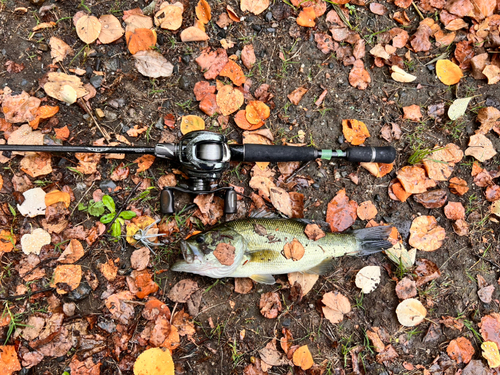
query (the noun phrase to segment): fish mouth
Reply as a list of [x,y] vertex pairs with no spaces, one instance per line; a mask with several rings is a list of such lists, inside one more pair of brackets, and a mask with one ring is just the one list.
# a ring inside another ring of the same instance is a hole
[[185,241],[181,241],[181,251],[184,259],[186,263],[191,264],[193,263],[195,258],[195,254],[192,247],[189,243]]

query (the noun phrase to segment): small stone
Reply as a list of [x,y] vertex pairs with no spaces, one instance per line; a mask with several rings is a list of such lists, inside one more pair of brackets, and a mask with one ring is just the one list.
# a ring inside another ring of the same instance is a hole
[[435,67],[432,63],[431,65],[427,65],[427,69],[430,71],[434,71],[435,69]]
[[73,302],[69,303],[64,303],[63,306],[63,311],[66,316],[70,317],[74,315],[75,313],[76,308],[76,304]]
[[107,194],[111,193],[116,191],[117,186],[113,181],[109,180],[105,181],[103,181],[99,186],[102,191]]
[[274,22],[274,24],[273,22],[271,26],[274,28],[276,28],[280,25],[276,22]]
[[329,69],[334,69],[335,66],[334,63],[329,63],[328,66]]
[[179,86],[182,90],[187,91],[189,90],[189,81],[185,76],[181,76],[178,83],[179,83]]
[[190,56],[188,55],[183,55],[182,58],[181,58],[184,63],[187,64],[190,62]]
[[267,28],[267,32],[272,33],[273,33],[277,30],[274,28]]
[[103,117],[104,119],[105,115],[102,109],[98,108],[95,111],[97,116],[102,119]]
[[90,78],[90,82],[96,89],[100,87],[103,81],[103,76],[97,75]]
[[117,70],[120,66],[120,62],[118,58],[112,58],[114,59],[105,60],[104,65],[106,70],[109,71],[113,72]]
[[272,20],[273,16],[272,12],[267,12],[265,17],[268,22],[270,22]]
[[261,31],[262,27],[261,26],[257,24],[253,24],[252,27],[254,30],[258,32]]
[[91,76],[92,78],[93,73],[93,69],[89,66],[87,66],[86,69],[86,77],[90,79]]
[[107,120],[113,121],[117,119],[118,115],[114,112],[107,109],[104,110],[104,115]]
[[44,52],[47,52],[49,50],[49,46],[45,43],[41,43],[38,45],[38,49]]
[[86,281],[84,281],[80,283],[80,284],[76,289],[72,291],[67,294],[67,298],[72,301],[80,301],[88,297],[90,294],[92,290],[91,288]]
[[118,98],[120,99],[113,99],[108,102],[109,105],[115,109],[117,109],[124,106],[125,104],[125,100],[122,98]]

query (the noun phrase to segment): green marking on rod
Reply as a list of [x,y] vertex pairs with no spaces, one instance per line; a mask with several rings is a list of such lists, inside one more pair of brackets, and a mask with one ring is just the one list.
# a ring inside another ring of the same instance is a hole
[[333,150],[329,149],[325,149],[321,150],[321,159],[330,160],[332,159],[333,154]]

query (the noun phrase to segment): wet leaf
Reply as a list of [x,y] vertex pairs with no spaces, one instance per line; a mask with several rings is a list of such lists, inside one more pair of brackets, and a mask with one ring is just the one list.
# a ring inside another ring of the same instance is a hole
[[269,366],[281,366],[290,364],[287,358],[281,353],[277,350],[276,343],[276,338],[267,343],[265,347],[258,351],[261,358],[264,363]]
[[385,346],[377,333],[371,330],[367,330],[366,332],[366,336],[369,338],[372,343],[374,348],[377,353],[384,351],[385,347]]
[[[416,33],[410,38],[410,43],[415,52],[426,52],[431,49],[432,45],[429,39],[432,34],[431,28],[426,24],[421,23],[418,28]],[[407,18],[406,14],[403,15]]]
[[348,228],[355,222],[357,215],[356,213],[358,204],[354,201],[349,199],[346,194],[345,189],[341,189],[333,199],[329,202],[327,210],[326,220],[329,224],[332,232],[341,232]]
[[416,284],[418,288],[425,284],[431,281],[440,277],[441,273],[438,266],[433,262],[429,260],[425,259],[418,259],[416,263],[417,267],[415,270],[416,280]]
[[481,318],[481,323],[479,324],[480,328],[480,332],[482,337],[485,341],[491,341],[495,343],[500,348],[500,314],[496,313],[492,313]]
[[376,216],[378,212],[374,204],[370,201],[366,201],[358,205],[357,212],[357,216],[362,220],[370,220],[376,217]]
[[364,68],[364,64],[362,60],[359,59],[354,62],[353,67],[349,74],[349,82],[352,86],[361,90],[365,90],[370,82],[371,82],[371,78],[369,72]]
[[103,276],[109,281],[114,281],[116,278],[118,270],[118,268],[114,263],[112,259],[108,259],[106,263],[99,264],[98,267]]
[[230,85],[225,85],[220,89],[219,89],[216,97],[217,103],[223,115],[227,116],[237,111],[241,106],[244,102],[244,98],[243,93]]
[[15,236],[10,233],[10,231],[5,230],[1,230],[0,233],[0,256],[4,253],[11,252],[14,248],[14,246],[16,242]]
[[500,356],[499,349],[496,343],[489,341],[487,341],[482,343],[481,347],[482,351],[482,355],[488,362],[489,367],[492,368],[496,368],[500,366]]
[[124,11],[123,19],[126,24],[126,32],[134,32],[137,28],[151,29],[153,26],[153,21],[151,17],[143,15],[142,12],[133,14],[124,14],[128,11]]
[[216,258],[217,258],[222,265],[229,266],[233,265],[235,257],[235,247],[230,244],[226,243],[220,242],[217,246],[213,253]]
[[303,370],[307,370],[311,368],[314,364],[314,361],[310,352],[307,345],[305,345],[300,347],[294,352],[293,357],[293,361],[294,365],[299,367]]
[[270,0],[240,0],[240,8],[242,12],[248,11],[256,15],[258,15],[268,8],[270,4]]
[[245,115],[248,122],[255,125],[260,123],[266,120],[270,115],[270,108],[264,103],[260,101],[251,101],[246,105]]
[[57,260],[57,261],[61,263],[70,264],[74,263],[80,259],[84,254],[84,250],[81,242],[76,239],[71,239],[68,245],[64,251]]
[[264,122],[262,121],[258,123],[254,124],[249,123],[247,120],[246,116],[246,112],[245,110],[241,110],[237,112],[237,113],[234,117],[235,122],[238,127],[244,130],[256,130],[263,126]]
[[76,289],[80,284],[82,276],[82,270],[80,265],[59,265],[54,269],[53,279],[51,283],[51,287],[56,287],[57,293],[61,294],[65,294],[71,291]]
[[211,19],[211,10],[210,6],[206,0],[200,0],[197,5],[195,9],[195,12],[198,19],[205,24],[209,24],[208,23]]
[[14,61],[10,60],[5,63],[5,66],[8,73],[16,74],[24,70],[25,67],[24,64],[16,64]]
[[235,293],[243,294],[247,294],[250,293],[253,288],[253,281],[249,278],[235,278]]
[[205,79],[215,79],[228,61],[227,53],[225,49],[220,48],[215,51],[212,51],[208,48],[203,51],[201,55],[195,59],[196,62],[205,73],[204,74]]
[[242,50],[241,55],[241,59],[244,65],[247,69],[252,69],[256,62],[256,58],[253,45],[251,44],[249,45],[245,45]]
[[467,338],[463,337],[459,337],[458,339],[452,340],[449,344],[447,348],[447,352],[450,357],[451,358],[459,363],[469,363],[473,356],[475,351],[471,343]]
[[492,302],[492,295],[495,290],[495,287],[492,285],[486,285],[488,286],[481,287],[478,291],[478,296],[481,301],[486,304],[488,304]]
[[175,375],[175,367],[169,350],[165,348],[149,348],[138,356],[133,368],[134,375]]
[[372,175],[378,178],[380,178],[386,175],[392,171],[394,164],[395,163],[388,164],[380,163],[376,163],[372,162],[372,163],[361,162],[360,165],[362,167],[369,171]]
[[168,77],[172,75],[174,66],[164,58],[159,52],[150,50],[142,50],[134,53],[135,65],[138,71],[143,75],[151,78]]
[[200,130],[204,130],[205,128],[205,122],[201,117],[193,115],[190,115],[182,117],[181,121],[181,125],[180,129],[182,134],[184,135],[190,132]]
[[24,201],[20,206],[18,203],[17,207],[21,215],[27,217],[35,217],[39,215],[44,215],[46,208],[45,201],[45,197],[46,193],[40,188],[35,188],[27,190],[23,193]]
[[289,284],[293,287],[297,283],[300,287],[300,298],[302,298],[310,292],[319,278],[319,275],[315,274],[312,274],[301,272],[288,273],[288,278]]
[[394,80],[398,82],[407,83],[415,81],[417,77],[408,73],[394,64],[391,68],[392,71],[391,76]]
[[373,292],[380,283],[380,279],[381,275],[380,268],[379,266],[365,266],[356,274],[355,283],[358,288],[360,288],[363,293],[366,294]]
[[48,81],[43,87],[47,95],[64,102],[71,104],[75,102],[77,98],[83,97],[88,93],[79,77],[63,73],[51,72],[48,75]]
[[455,64],[449,60],[442,59],[437,61],[436,66],[436,74],[440,81],[446,85],[453,85],[458,83],[463,76],[462,70]]
[[445,230],[437,224],[437,221],[434,216],[420,216],[413,220],[410,230],[409,244],[418,249],[424,251],[435,251],[441,247],[446,236]]
[[151,50],[156,44],[157,39],[157,35],[155,31],[148,28],[137,28],[133,31],[126,31],[125,36],[129,52],[133,55],[140,51],[144,51]]
[[315,21],[316,17],[316,13],[315,12],[314,7],[304,7],[300,12],[296,20],[296,21],[299,26],[308,27],[315,27],[316,23]]
[[416,202],[422,204],[424,207],[429,209],[442,207],[446,204],[447,198],[447,193],[445,189],[439,189],[413,195],[413,198]]
[[384,5],[377,3],[370,3],[369,8],[371,12],[377,15],[384,15],[386,14],[388,10],[387,9]]
[[30,234],[24,234],[21,238],[21,243],[22,251],[26,254],[30,254],[32,253],[38,255],[40,254],[41,249],[43,246],[51,243],[51,237],[49,233],[43,229],[39,228],[35,228]]
[[295,237],[292,241],[285,244],[283,249],[283,253],[286,259],[293,259],[291,260],[296,261],[301,260],[305,253],[305,250],[302,244]]
[[282,310],[282,305],[280,300],[280,296],[275,292],[269,292],[261,294],[259,306],[261,314],[265,317],[269,319],[275,319]]
[[422,119],[422,115],[420,106],[416,105],[410,105],[412,106],[403,107],[403,110],[404,114],[403,119],[407,119],[411,121],[415,121],[417,122],[421,120]]
[[52,172],[51,161],[51,154],[47,153],[28,153],[21,161],[20,166],[23,172],[34,178],[40,176],[46,175]]
[[409,277],[405,277],[397,283],[395,290],[397,295],[399,299],[404,300],[406,299],[415,297],[417,294],[416,282],[409,278]]
[[229,60],[220,72],[219,76],[227,77],[231,79],[231,80],[236,86],[240,86],[245,83],[246,79],[246,78],[241,67],[236,63],[232,60]]
[[100,21],[94,16],[84,15],[80,17],[76,23],[76,28],[77,34],[80,39],[87,44],[93,43],[99,36],[101,32],[102,27]]
[[397,178],[406,192],[410,194],[415,194],[422,193],[426,192],[428,187],[427,179],[424,169],[416,166],[405,166],[397,172]]
[[457,202],[448,202],[448,203],[444,208],[444,212],[446,217],[451,220],[457,220],[464,219],[465,217],[465,209],[462,204],[463,203]]
[[103,44],[109,44],[114,42],[120,38],[124,35],[124,30],[121,25],[120,21],[113,15],[109,14],[110,15],[103,15],[98,19],[101,24],[101,31],[99,35],[99,41]]
[[346,141],[356,146],[362,144],[370,135],[368,130],[366,126],[363,122],[353,119],[344,119],[342,121],[343,133],[346,139]]
[[152,278],[153,275],[147,270],[138,271],[134,270],[127,278],[127,282],[129,286],[130,291],[136,295],[137,297],[142,299],[153,293],[157,292],[159,288],[158,284],[155,283]]
[[144,155],[134,160],[133,162],[138,164],[138,168],[136,171],[137,174],[146,170],[150,168],[153,163],[155,159],[155,155]]
[[289,217],[292,217],[292,204],[291,200],[290,195],[287,191],[281,188],[275,187],[271,187],[269,191],[270,198],[271,202],[275,208],[281,212]]
[[427,311],[418,299],[410,298],[403,301],[397,306],[396,311],[397,317],[400,324],[407,327],[412,327],[417,325],[421,323],[427,315]]
[[185,29],[182,31],[180,36],[182,42],[196,42],[205,41],[209,39],[209,36],[202,30],[198,28],[193,26],[194,27],[189,27]]
[[40,99],[31,96],[27,93],[23,91],[20,95],[15,95],[7,94],[3,96],[2,106],[2,110],[5,116],[5,120],[9,123],[29,122],[35,120],[37,115],[37,111],[41,103]]
[[56,37],[51,37],[49,41],[49,44],[51,49],[51,53],[52,63],[55,64],[58,62],[62,62],[67,55],[73,55],[74,53],[73,49],[70,46],[60,39]]
[[186,303],[190,296],[199,289],[197,282],[190,279],[185,279],[180,281],[171,289],[167,295],[169,299],[177,303]]
[[183,7],[174,4],[170,4],[163,2],[160,9],[154,16],[155,25],[160,27],[164,29],[173,30],[177,30],[181,27],[183,20],[182,14],[183,12]]
[[345,314],[349,313],[351,310],[351,305],[348,299],[339,292],[335,291],[336,292],[329,292],[324,294],[322,301],[325,305],[322,309],[325,318],[329,320],[332,324],[336,324],[342,321]]
[[21,370],[21,365],[19,361],[17,353],[14,345],[4,345],[0,347],[0,367],[4,375],[10,375],[16,372]]
[[307,224],[304,231],[305,235],[311,240],[316,241],[322,238],[326,235],[324,231],[316,224]]
[[211,94],[215,94],[216,90],[216,86],[211,86],[209,82],[205,81],[200,81],[195,84],[193,91],[196,97],[196,101],[201,101],[206,95]]
[[469,140],[469,147],[465,151],[465,155],[469,155],[474,157],[478,160],[482,162],[486,161],[494,157],[497,153],[494,148],[492,143],[487,137],[482,134],[476,134],[471,136]]
[[299,87],[293,91],[288,95],[287,94],[288,99],[293,103],[291,104],[298,105],[304,95],[308,90],[303,87]]
[[45,205],[48,206],[61,202],[64,203],[65,207],[68,208],[70,204],[71,200],[69,193],[65,192],[62,192],[58,190],[53,190],[45,195]]
[[474,97],[470,97],[466,98],[456,99],[449,108],[448,111],[448,117],[453,121],[458,119],[464,115],[467,109],[467,107],[469,103],[473,98]]
[[491,64],[492,65],[488,65],[483,69],[482,73],[488,80],[488,84],[491,85],[498,83],[500,80],[500,68],[495,65]]

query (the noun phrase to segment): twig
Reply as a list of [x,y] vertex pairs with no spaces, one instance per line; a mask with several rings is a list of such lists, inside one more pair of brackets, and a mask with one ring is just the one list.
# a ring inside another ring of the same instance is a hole
[[79,97],[78,101],[80,105],[87,113],[91,118],[96,126],[104,137],[108,143],[111,139],[111,138],[107,131],[101,127],[93,115],[91,110],[87,107],[86,103],[80,98]]
[[423,21],[424,17],[421,12],[420,10],[414,2],[413,0],[412,3],[413,7],[414,7],[421,18]]
[[488,262],[495,267],[500,270],[500,265],[492,261],[481,256],[477,254],[474,254],[475,256],[481,260],[483,260],[487,262]]
[[7,297],[0,297],[0,301],[15,301],[21,299],[29,298],[34,295],[42,293],[54,291],[56,289],[54,288],[47,288],[41,290],[35,291],[20,295],[16,295]]
[[285,184],[289,180],[294,177],[300,172],[306,168],[311,164],[312,160],[311,160],[307,162],[300,167],[289,176],[285,179]]

